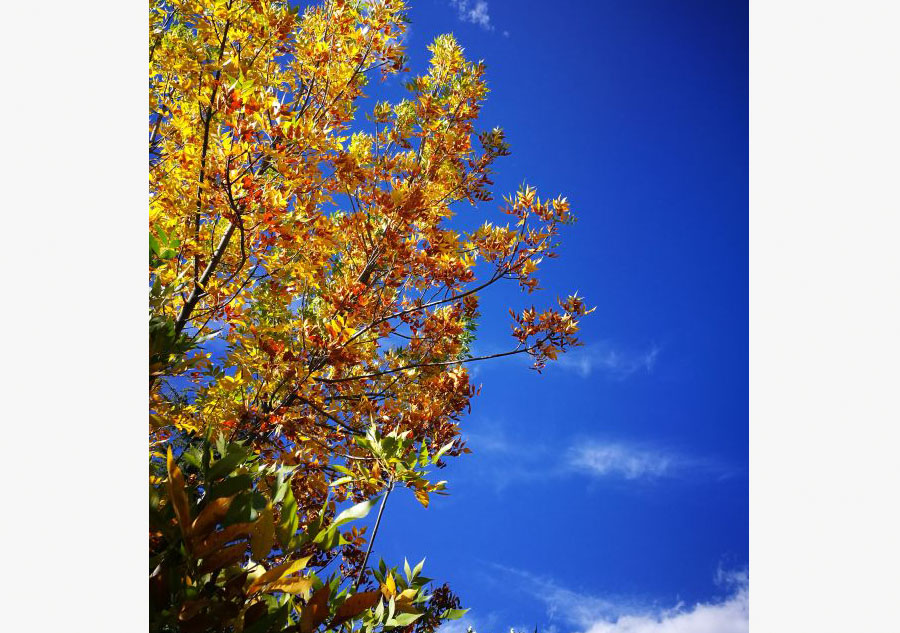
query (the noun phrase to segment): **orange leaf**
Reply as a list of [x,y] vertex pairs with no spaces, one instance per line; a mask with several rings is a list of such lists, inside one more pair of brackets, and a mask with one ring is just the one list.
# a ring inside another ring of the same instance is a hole
[[199,568],[200,575],[227,567],[238,562],[242,559],[247,547],[246,542],[241,542],[215,552],[204,558],[202,563]]
[[330,586],[326,584],[315,592],[308,603],[303,609],[300,622],[301,633],[311,633],[325,620],[328,615],[328,600],[330,593]]
[[201,558],[231,542],[239,538],[249,536],[253,528],[253,523],[242,523],[229,526],[220,531],[215,532],[210,536],[195,546],[194,556]]
[[234,497],[231,497],[214,499],[203,509],[195,519],[192,525],[192,535],[195,540],[206,536],[215,526],[219,522],[224,518],[231,503]]
[[169,494],[176,516],[178,522],[184,537],[188,539],[191,533],[191,524],[188,498],[185,489],[185,484],[183,474],[175,462],[170,446],[167,453],[167,464],[168,478],[167,485]]
[[338,608],[332,621],[329,627],[333,628],[346,621],[354,618],[375,605],[379,600],[381,595],[379,591],[369,591],[355,594],[351,596]]

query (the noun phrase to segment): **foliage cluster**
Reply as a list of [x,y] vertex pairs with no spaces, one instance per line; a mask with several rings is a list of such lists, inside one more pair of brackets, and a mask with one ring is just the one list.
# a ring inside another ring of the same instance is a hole
[[[559,228],[573,221],[566,199],[543,200],[527,185],[505,200],[506,223],[486,222],[469,233],[452,228],[453,204],[489,202],[492,164],[509,151],[501,130],[479,131],[474,126],[487,91],[484,64],[469,62],[451,35],[435,39],[427,72],[407,80],[408,97],[395,104],[376,100],[361,118],[366,88],[391,74],[409,73],[401,44],[406,22],[403,0],[330,0],[302,11],[279,0],[152,0],[150,8],[149,253],[150,565],[151,631],[376,631],[396,629],[430,633],[443,621],[463,614],[447,586],[433,588],[419,566],[367,566],[387,496],[397,487],[408,488],[425,507],[446,488],[427,471],[466,451],[458,426],[475,393],[465,364],[505,355],[528,354],[538,370],[577,341],[578,318],[589,312],[580,298],[572,295],[551,308],[512,312],[513,347],[497,355],[472,355],[480,292],[500,282],[513,282],[528,294],[539,288],[536,273],[543,258],[554,257]],[[379,505],[372,533],[350,523],[365,516]]]

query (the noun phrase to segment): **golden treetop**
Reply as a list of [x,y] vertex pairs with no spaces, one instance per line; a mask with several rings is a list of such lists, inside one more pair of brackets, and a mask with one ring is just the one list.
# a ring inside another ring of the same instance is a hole
[[[406,71],[402,44],[405,3],[397,0],[358,2],[335,0],[297,12],[286,2],[262,0],[174,0],[154,3],[151,12],[150,67],[150,167],[151,405],[153,433],[164,438],[172,429],[213,430],[250,441],[260,454],[306,469],[311,494],[324,499],[337,461],[359,475],[372,464],[356,440],[370,427],[408,432],[413,444],[437,447],[452,443],[448,456],[461,452],[457,423],[475,392],[467,374],[480,292],[501,281],[513,281],[529,293],[538,288],[537,269],[543,257],[553,257],[559,226],[573,221],[566,199],[542,200],[530,186],[506,199],[503,222],[486,222],[471,233],[450,226],[453,204],[490,201],[492,163],[509,152],[501,130],[479,131],[474,127],[487,92],[484,64],[469,62],[452,36],[439,36],[429,48],[432,57],[425,73],[408,80],[408,97],[397,103],[367,101],[364,90],[379,77]],[[513,348],[495,356],[529,353],[537,368],[576,342],[577,319],[588,311],[580,299],[572,296],[553,309],[513,313]],[[335,490],[340,498],[369,496],[379,487],[362,475]]]

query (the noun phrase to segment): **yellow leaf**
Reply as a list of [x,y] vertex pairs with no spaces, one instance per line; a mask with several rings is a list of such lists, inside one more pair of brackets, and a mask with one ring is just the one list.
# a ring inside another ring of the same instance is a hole
[[385,583],[381,586],[381,591],[387,600],[391,598],[396,594],[396,585],[391,573],[389,573],[386,578]]
[[258,590],[265,585],[280,579],[284,578],[305,568],[311,556],[307,556],[298,560],[284,563],[266,572],[255,581],[248,590],[248,594],[251,594]]
[[293,594],[301,594],[305,597],[312,588],[313,580],[311,577],[293,577],[276,581],[270,584],[266,589],[267,593],[277,591]]
[[412,602],[417,593],[417,589],[411,588],[403,591],[395,598],[395,607],[397,612],[406,613],[419,613],[412,605]]

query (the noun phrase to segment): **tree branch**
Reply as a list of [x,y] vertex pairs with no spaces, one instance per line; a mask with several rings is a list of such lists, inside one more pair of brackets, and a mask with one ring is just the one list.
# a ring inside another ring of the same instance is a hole
[[529,352],[535,347],[531,347],[519,349],[506,352],[489,355],[458,360],[413,364],[393,369],[373,373],[360,376],[354,376],[342,378],[315,378],[316,381],[331,384],[371,378],[395,373],[411,369],[452,365],[485,360]]

